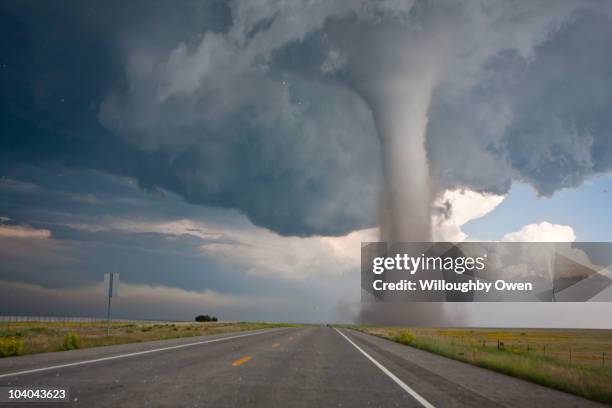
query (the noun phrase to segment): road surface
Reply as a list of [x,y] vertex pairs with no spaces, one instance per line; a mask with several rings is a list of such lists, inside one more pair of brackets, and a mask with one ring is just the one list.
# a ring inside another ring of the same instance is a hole
[[[69,387],[70,403],[54,403],[59,407],[73,406],[92,407],[166,407],[199,406],[225,407],[242,406],[277,407],[527,407],[597,407],[601,405],[573,396],[351,330],[322,327],[286,328],[96,348],[0,359],[0,386],[24,387],[29,386]],[[29,404],[21,402],[13,406],[49,406],[40,402]]]

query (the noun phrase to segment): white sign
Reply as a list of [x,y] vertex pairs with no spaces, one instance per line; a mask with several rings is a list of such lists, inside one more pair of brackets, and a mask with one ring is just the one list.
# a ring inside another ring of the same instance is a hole
[[106,273],[104,276],[105,289],[107,297],[115,297],[119,295],[119,273]]

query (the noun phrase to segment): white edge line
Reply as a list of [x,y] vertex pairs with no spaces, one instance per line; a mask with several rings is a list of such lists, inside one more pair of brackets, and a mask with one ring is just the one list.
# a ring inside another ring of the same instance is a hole
[[210,343],[233,339],[271,332],[274,331],[283,330],[283,328],[278,329],[268,330],[254,332],[227,337],[218,338],[190,343],[147,350],[94,359],[75,362],[33,369],[18,371],[4,374],[0,374],[0,378],[13,377],[28,374],[76,366],[130,357],[147,354],[169,350],[177,349]]
[[394,381],[405,391],[409,394],[420,403],[423,407],[430,408],[435,408],[435,406],[430,403],[385,367],[367,353],[342,332],[336,328],[333,328],[350,343],[360,352],[382,371]]

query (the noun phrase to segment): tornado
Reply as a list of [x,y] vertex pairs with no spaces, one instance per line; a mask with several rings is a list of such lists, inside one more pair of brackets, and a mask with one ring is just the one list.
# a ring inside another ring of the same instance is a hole
[[[404,21],[382,27],[377,26],[367,33],[367,51],[364,57],[352,59],[357,62],[350,67],[353,88],[357,90],[368,105],[372,113],[381,147],[382,160],[383,186],[380,201],[380,240],[388,242],[430,242],[432,237],[431,212],[433,197],[426,147],[429,112],[434,94],[446,68],[449,51],[451,47],[453,22],[449,19],[433,16],[417,28]],[[442,326],[455,324],[464,319],[460,310],[447,310],[442,303],[383,303],[363,303],[358,320],[365,323],[382,324],[430,325]]]
[[416,28],[405,21],[383,27],[377,26],[367,33],[366,54],[354,58],[351,68],[352,84],[369,106],[373,116],[381,146],[384,185],[380,201],[381,240],[389,242],[416,242],[431,241],[431,217],[432,193],[426,149],[428,115],[433,95],[446,65],[446,60],[452,36],[448,19],[433,19]]
[[373,95],[368,100],[377,102],[371,104],[376,126],[380,140],[383,158],[384,192],[381,198],[380,209],[381,241],[393,242],[431,241],[431,196],[429,170],[425,146],[427,123],[427,116],[431,99],[433,79],[426,77],[420,84],[411,78],[398,78],[384,84],[385,89],[382,95]]

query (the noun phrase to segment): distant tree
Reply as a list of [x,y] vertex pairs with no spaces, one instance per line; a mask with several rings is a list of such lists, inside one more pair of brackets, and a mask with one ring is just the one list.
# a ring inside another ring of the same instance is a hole
[[211,319],[212,322],[217,322],[218,320],[218,318],[213,316]]
[[212,321],[211,317],[208,315],[197,315],[195,319],[196,322],[208,322]]

